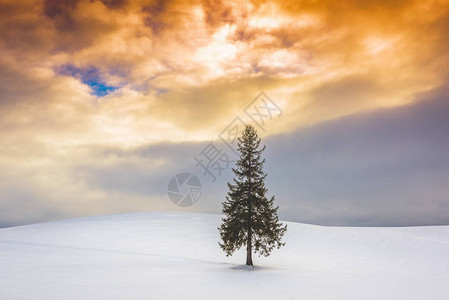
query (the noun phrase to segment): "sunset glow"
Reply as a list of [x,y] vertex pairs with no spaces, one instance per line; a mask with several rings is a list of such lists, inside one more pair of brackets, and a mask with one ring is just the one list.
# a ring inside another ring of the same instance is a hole
[[[262,137],[269,138],[307,129],[350,116],[359,116],[381,110],[392,110],[427,101],[423,95],[447,86],[449,59],[449,2],[445,0],[429,1],[236,1],[66,0],[0,0],[0,205],[4,224],[16,224],[62,217],[133,210],[167,210],[170,203],[155,199],[163,198],[166,182],[177,169],[175,165],[181,155],[191,164],[192,147],[217,139],[218,134],[263,90],[284,110],[282,117],[273,122]],[[134,177],[144,175],[161,185],[163,191],[134,190],[103,182],[110,176]],[[177,145],[186,151],[168,155],[167,145]],[[215,211],[218,205],[201,207],[202,211]],[[134,175],[119,171],[121,167],[133,169]],[[156,171],[161,178],[151,178]],[[145,153],[146,146],[154,150]]]

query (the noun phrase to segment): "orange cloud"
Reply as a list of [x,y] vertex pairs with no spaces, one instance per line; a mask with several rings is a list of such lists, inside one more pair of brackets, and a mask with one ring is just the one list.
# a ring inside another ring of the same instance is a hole
[[[83,154],[76,152],[86,146],[111,146],[130,148],[163,142],[201,141],[213,139],[261,90],[266,92],[284,109],[284,115],[270,128],[269,135],[291,131],[301,127],[372,109],[400,106],[415,100],[418,94],[441,85],[447,80],[449,60],[449,2],[445,1],[226,1],[215,0],[195,1],[72,0],[68,1],[45,0],[0,0],[0,122],[1,170],[7,170],[23,161],[30,161],[30,169],[21,169],[24,174],[40,169],[76,190],[77,185],[71,174],[65,173],[63,164],[53,165],[57,153],[63,153],[67,160],[82,161]],[[78,73],[92,69],[96,70],[95,82],[88,82]],[[109,94],[101,97],[95,94],[95,84],[113,88]],[[80,71],[75,74],[58,72],[63,65]],[[110,196],[99,191],[91,197],[105,198]],[[36,179],[35,186],[52,185]]]

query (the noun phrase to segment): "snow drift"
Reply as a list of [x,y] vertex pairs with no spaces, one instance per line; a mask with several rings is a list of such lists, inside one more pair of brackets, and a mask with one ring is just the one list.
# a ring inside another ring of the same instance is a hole
[[430,299],[449,299],[449,226],[384,228],[325,227],[288,222],[288,230],[284,239],[287,245],[266,258],[254,256],[255,270],[247,270],[241,266],[245,260],[245,252],[241,251],[227,258],[218,246],[219,236],[217,228],[221,221],[218,215],[182,213],[131,213],[127,214],[83,218],[0,229],[0,299]]

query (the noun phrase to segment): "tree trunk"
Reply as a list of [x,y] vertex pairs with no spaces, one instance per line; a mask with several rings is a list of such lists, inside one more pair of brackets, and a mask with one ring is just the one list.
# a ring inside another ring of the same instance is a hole
[[252,231],[250,227],[248,230],[248,231],[247,250],[247,256],[246,265],[253,266],[252,257],[252,247],[251,243],[252,235]]
[[248,216],[248,223],[247,242],[247,258],[246,265],[252,266],[253,265],[252,258],[252,236],[251,217],[251,212],[252,214],[251,207],[251,202],[249,202],[248,209],[249,213]]
[[[252,228],[251,224],[252,212],[251,202],[252,190],[252,185],[250,173],[248,175],[249,186],[248,197],[248,222],[247,243],[247,258],[246,265],[253,266],[252,257]],[[251,162],[250,157],[249,155],[248,160],[249,170],[251,170]]]

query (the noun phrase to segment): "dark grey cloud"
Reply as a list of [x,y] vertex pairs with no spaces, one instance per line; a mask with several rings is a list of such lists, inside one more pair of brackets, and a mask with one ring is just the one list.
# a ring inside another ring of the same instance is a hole
[[[144,146],[130,149],[121,149],[110,147],[104,147],[92,148],[90,152],[93,159],[96,163],[91,161],[74,166],[74,173],[78,181],[82,181],[92,188],[110,191],[117,191],[129,194],[138,194],[146,196],[154,196],[165,197],[166,189],[169,179],[179,172],[194,172],[194,155],[201,150],[201,143],[160,143],[160,144]],[[102,163],[112,159],[115,163]]]
[[11,175],[7,178],[1,177],[0,188],[0,227],[6,227],[48,221],[59,219],[68,218],[76,216],[67,209],[72,204],[68,205],[62,201],[54,201],[51,195],[47,194],[42,190],[35,186],[30,178],[14,178]]
[[449,120],[447,116],[449,110],[448,87],[418,96],[415,103],[406,106],[369,112],[346,117],[272,138],[267,141],[267,167],[273,194],[278,194],[278,200],[284,217],[291,220],[330,225],[366,225],[381,226],[449,224],[449,196],[447,187],[449,183]]

